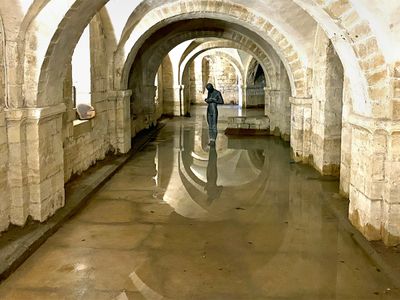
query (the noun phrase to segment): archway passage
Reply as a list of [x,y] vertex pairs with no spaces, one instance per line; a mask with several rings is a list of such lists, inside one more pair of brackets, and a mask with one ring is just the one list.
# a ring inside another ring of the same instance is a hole
[[[264,0],[192,1],[42,0],[21,1],[3,0],[0,5],[0,195],[6,199],[0,202],[0,229],[6,229],[9,224],[24,225],[29,217],[37,221],[45,221],[65,205],[65,183],[111,153],[124,154],[130,151],[133,137],[142,130],[155,126],[162,115],[177,116],[190,115],[190,102],[198,100],[206,82],[213,81],[223,89],[228,101],[243,107],[264,106],[264,114],[269,120],[269,131],[291,143],[293,161],[312,164],[321,174],[340,176],[341,193],[350,200],[349,213],[351,222],[370,240],[382,240],[389,245],[399,244],[400,240],[399,198],[400,186],[398,141],[400,113],[399,73],[400,55],[393,50],[400,44],[400,26],[395,17],[400,5],[389,0],[371,2],[363,1]],[[72,87],[76,68],[70,64],[85,28],[89,28],[90,53],[86,60],[86,93],[96,111],[95,119],[85,122],[76,118],[73,101],[76,94]],[[229,69],[225,85],[215,77],[215,67],[224,63]],[[204,61],[205,51],[214,51],[214,55]],[[202,63],[196,65],[196,57],[202,57]],[[232,92],[223,86],[233,86]],[[233,54],[225,49],[235,49]]]
[[256,107],[265,108],[265,96],[267,85],[267,79],[265,75],[264,71],[260,64],[257,60],[253,58],[250,63],[247,69],[246,86],[247,95],[246,100],[246,107]]
[[221,91],[224,98],[225,103],[235,105],[243,106],[243,66],[236,49],[217,49],[202,51],[195,53],[187,63],[183,66],[184,70],[182,74],[183,85],[185,88],[184,102],[199,105],[203,105],[205,96],[205,87],[207,83],[212,83],[216,89]]

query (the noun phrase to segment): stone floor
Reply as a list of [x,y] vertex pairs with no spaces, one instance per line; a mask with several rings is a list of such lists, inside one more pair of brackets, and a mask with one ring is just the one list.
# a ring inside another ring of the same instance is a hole
[[[0,299],[323,299],[400,299],[400,293],[379,268],[375,266],[340,223],[328,207],[327,202],[337,198],[337,182],[321,177],[309,167],[291,163],[288,145],[276,138],[229,138],[220,133],[215,149],[207,146],[207,129],[203,108],[197,108],[191,119],[175,119],[168,122],[156,139],[130,161],[92,198],[87,207],[67,223],[0,286]],[[233,114],[233,108],[222,110],[221,119]],[[221,133],[225,124],[223,120],[220,124]]]

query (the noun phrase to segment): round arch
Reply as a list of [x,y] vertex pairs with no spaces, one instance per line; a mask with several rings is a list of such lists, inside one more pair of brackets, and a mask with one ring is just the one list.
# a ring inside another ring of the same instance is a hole
[[[354,24],[363,21],[358,11],[349,1],[342,10],[336,10],[334,6],[325,5],[325,3],[316,3],[312,0],[292,0],[294,4],[304,10],[319,24],[331,39],[345,67],[345,72],[351,83],[353,100],[363,115],[370,113],[373,107],[369,100],[378,100],[377,97],[382,98],[382,93],[378,93],[378,83],[385,82],[389,79],[389,70],[380,76],[366,76],[367,71],[361,69],[362,54],[368,45],[375,45],[374,50],[376,55],[385,58],[377,43],[376,36],[368,24],[366,31],[359,34],[355,34]],[[74,1],[70,0],[63,11],[58,14],[63,18],[58,24],[56,31],[47,28],[46,32],[54,32],[45,55],[36,56],[38,63],[33,67],[40,66],[40,83],[33,83],[29,85],[33,88],[31,95],[38,94],[39,103],[52,104],[52,99],[57,98],[57,91],[60,86],[59,82],[64,74],[62,70],[56,70],[72,56],[72,51],[85,27],[97,11],[106,4],[109,0],[98,0],[90,1],[78,0]],[[291,65],[300,67],[301,72],[294,74],[294,78],[301,81],[303,96],[307,96],[308,85],[303,83],[308,83],[310,75],[305,68],[301,68],[301,62],[299,54],[290,42],[291,38],[276,29],[280,24],[273,17],[275,26],[269,22],[264,17],[257,14],[243,6],[233,2],[217,1],[212,5],[200,0],[175,3],[170,3],[151,10],[160,3],[149,6],[147,1],[139,5],[144,13],[149,12],[148,16],[159,20],[168,16],[193,12],[209,14],[214,13],[228,12],[234,18],[240,18],[244,24],[251,23],[266,34],[271,35],[277,50],[282,50],[290,60]],[[135,22],[130,17],[125,29],[123,37],[130,36],[130,28],[137,28],[142,22],[135,17]],[[349,13],[354,13],[355,18],[353,22],[344,23],[340,17]],[[48,18],[54,19],[54,12],[45,14]],[[384,58],[381,62],[382,68],[387,64]],[[45,86],[49,87],[47,93],[43,92]],[[390,89],[385,89],[387,96]],[[56,95],[48,97],[48,93]],[[357,36],[357,41],[352,38]],[[296,97],[302,97],[299,93]],[[148,10],[142,9],[147,6]]]
[[[170,25],[176,29],[171,34],[167,26],[164,27],[152,35],[151,37],[143,36],[143,46],[139,49],[133,49],[131,53],[129,54],[130,58],[126,63],[123,71],[119,71],[118,73],[122,74],[121,84],[123,89],[128,87],[128,74],[131,74],[130,66],[133,65],[133,68],[138,67],[138,57],[142,56],[146,49],[146,46],[151,47],[146,51],[152,55],[157,55],[159,60],[155,60],[153,56],[150,61],[149,56],[145,58],[143,62],[151,61],[154,66],[152,73],[155,73],[161,59],[175,46],[186,40],[203,37],[211,37],[222,38],[232,40],[237,43],[241,43],[252,52],[253,56],[258,57],[261,62],[267,59],[267,55],[263,52],[258,55],[254,51],[254,42],[250,39],[245,37],[245,35],[252,35],[252,33],[248,32],[241,34],[238,29],[224,29],[223,22],[207,20],[212,26],[210,30],[206,30],[203,25],[205,20],[200,19],[196,19],[186,23],[183,21],[177,22]],[[146,63],[146,72],[149,73],[150,65]],[[152,81],[151,75],[147,81],[148,82]],[[199,27],[202,28],[201,30],[195,29]],[[149,51],[149,49],[156,50],[158,51]],[[134,65],[132,59],[136,60]],[[147,42],[151,39],[151,43]],[[171,36],[175,34],[174,38]],[[247,29],[241,29],[242,31]],[[194,34],[194,30],[197,30]]]
[[[223,48],[232,48],[243,51],[254,57],[259,60],[268,79],[271,86],[276,84],[276,77],[277,71],[274,65],[268,56],[264,59],[260,56],[258,51],[253,51],[249,48],[243,47],[243,45],[239,43],[233,41],[225,40],[221,40],[217,41],[208,41],[198,45],[192,49],[182,57],[181,61],[180,74],[180,80],[182,81],[183,76],[183,72],[187,63],[190,61],[192,57],[198,53],[212,49]],[[245,74],[245,70],[243,68],[243,75]]]
[[[214,56],[217,56],[227,61],[231,65],[232,65],[236,72],[239,78],[238,86],[239,102],[239,106],[242,106],[243,100],[243,93],[242,88],[244,84],[244,70],[242,64],[234,57],[229,53],[220,48],[212,48],[208,49],[205,49],[199,52],[192,53],[194,55],[189,55],[190,59],[183,65],[183,69],[182,73],[181,82],[184,83],[184,79],[189,77],[188,73],[191,65],[196,58],[202,55],[208,55],[207,51],[212,51],[210,54]],[[188,99],[187,93],[185,93],[183,102],[184,106],[183,110],[185,113],[189,112],[190,103],[190,99]],[[185,91],[187,90],[185,86]]]
[[[124,87],[124,77],[132,65],[136,52],[141,48],[140,37],[149,36],[159,28],[167,25],[178,20],[195,20],[192,18],[210,18],[210,20],[220,20],[230,27],[235,25],[252,33],[253,39],[263,43],[262,48],[272,46],[283,62],[288,72],[293,92],[293,96],[298,97],[308,97],[307,81],[308,79],[306,68],[293,47],[285,37],[271,24],[259,16],[257,16],[244,7],[241,14],[235,15],[228,3],[223,2],[222,6],[227,5],[224,13],[212,11],[205,2],[200,1],[193,7],[188,7],[174,3],[163,6],[152,11],[136,25],[135,29],[125,31],[126,36],[129,32],[132,37],[130,38],[123,37],[117,51],[116,56],[123,56],[127,59],[125,65],[120,72],[117,66],[116,74],[122,73],[122,83],[121,87]],[[263,31],[260,34],[260,24],[262,24]],[[285,45],[284,50],[278,45]],[[120,80],[116,77],[116,82]],[[125,51],[128,55],[124,54]]]

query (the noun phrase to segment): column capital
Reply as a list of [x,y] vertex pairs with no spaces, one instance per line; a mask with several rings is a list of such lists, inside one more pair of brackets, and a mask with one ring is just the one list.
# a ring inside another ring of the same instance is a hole
[[47,118],[53,117],[66,112],[66,106],[64,103],[60,103],[60,104],[52,106],[35,108],[13,108],[5,109],[6,117],[7,121],[21,121],[26,119],[29,120],[41,120]]

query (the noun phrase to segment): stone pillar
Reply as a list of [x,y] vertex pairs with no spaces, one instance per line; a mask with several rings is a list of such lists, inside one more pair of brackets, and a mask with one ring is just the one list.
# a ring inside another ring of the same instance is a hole
[[7,110],[7,126],[9,134],[10,148],[10,166],[9,183],[13,193],[11,201],[11,223],[23,226],[29,214],[35,220],[43,222],[58,209],[64,206],[64,169],[63,148],[62,117],[65,110],[65,104],[61,104],[54,106],[41,108],[13,109]]
[[164,93],[167,97],[164,99],[164,103],[165,113],[170,115],[177,116],[181,116],[181,92],[183,88],[183,86],[179,85],[175,85],[171,88],[165,88]]
[[271,94],[272,92],[271,88],[268,88],[264,87],[264,114],[270,118],[271,103],[272,99]]
[[386,178],[383,206],[383,218],[384,222],[382,227],[382,238],[385,244],[391,246],[398,245],[400,242],[400,126],[397,124],[395,129],[393,125],[392,131],[388,139],[388,155],[384,166],[386,173]]
[[352,141],[350,175],[350,194],[349,217],[353,225],[369,240],[378,240],[382,239],[387,245],[394,245],[400,243],[400,124],[395,124],[390,121],[380,121],[352,115],[350,121],[352,128]]
[[132,91],[130,90],[126,90],[124,91],[117,91],[116,96],[116,120],[115,124],[116,128],[116,143],[115,147],[119,153],[127,153],[131,148],[131,137],[132,139],[131,125],[130,102]]
[[270,129],[273,134],[274,132],[274,135],[279,136],[280,134],[280,121],[281,123],[280,116],[280,106],[279,108],[280,100],[280,90],[270,90],[269,92],[270,100],[268,113],[269,111],[270,125]]
[[19,110],[6,110],[6,119],[9,157],[8,176],[8,183],[10,195],[10,223],[17,225],[24,225],[29,214],[29,195],[27,187],[27,180],[26,169],[27,165],[26,156],[26,137],[25,133],[26,127],[26,117],[23,111]]
[[350,123],[350,117],[352,113],[352,100],[349,79],[345,78],[343,86],[343,94],[342,117],[341,144],[340,174],[340,192],[344,197],[348,198],[350,191],[350,179],[351,159],[352,137],[352,126]]
[[290,142],[292,150],[293,158],[295,161],[302,162],[308,162],[310,153],[311,141],[311,129],[312,107],[312,98],[296,98],[290,97],[291,109],[291,133]]
[[183,116],[187,116],[190,110],[190,101],[187,99],[185,99],[185,87],[184,85],[180,85],[179,92],[180,111],[180,115]]
[[155,110],[155,100],[157,87],[154,85],[144,85],[140,88],[142,88],[142,105],[143,111],[145,115],[150,115],[154,114]]
[[248,90],[246,85],[240,85],[239,89],[240,87],[242,94],[242,108],[246,108],[248,103],[249,95]]
[[1,231],[7,228],[9,224],[10,204],[10,198],[8,184],[9,160],[8,142],[5,115],[3,108],[0,105],[0,192],[0,231]]
[[340,191],[341,195],[347,198],[349,197],[350,189],[351,154],[352,142],[352,126],[348,122],[343,119],[342,127],[341,140],[341,151],[340,174]]

